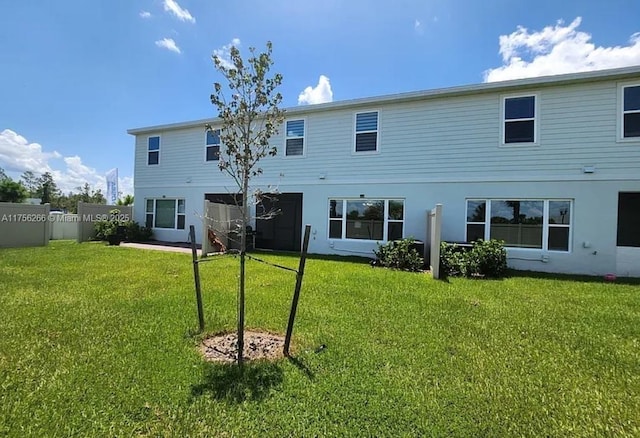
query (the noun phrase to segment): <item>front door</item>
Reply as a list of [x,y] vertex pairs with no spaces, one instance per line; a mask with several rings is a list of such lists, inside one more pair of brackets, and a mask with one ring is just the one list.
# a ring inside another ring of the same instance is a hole
[[620,192],[618,202],[617,246],[616,271],[619,276],[625,276],[640,277],[640,192]]
[[[264,199],[261,204],[256,207],[258,217],[264,213],[272,217],[265,219],[256,219],[256,248],[289,251],[300,251],[301,247],[302,219],[302,193],[282,193],[271,199]],[[276,213],[271,215],[268,213]]]

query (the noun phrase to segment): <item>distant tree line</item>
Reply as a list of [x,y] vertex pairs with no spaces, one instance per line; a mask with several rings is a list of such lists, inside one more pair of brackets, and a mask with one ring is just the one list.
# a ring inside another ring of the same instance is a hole
[[[106,199],[100,189],[93,189],[87,182],[81,187],[76,187],[77,192],[71,191],[65,194],[59,189],[53,177],[49,171],[39,175],[31,171],[25,171],[21,176],[19,180],[15,181],[6,174],[4,169],[0,168],[0,202],[10,202],[19,203],[23,202],[28,198],[39,198],[41,204],[49,203],[52,210],[60,210],[71,213],[77,213],[77,206],[79,202],[98,204],[106,204]],[[131,204],[134,197],[130,197]]]

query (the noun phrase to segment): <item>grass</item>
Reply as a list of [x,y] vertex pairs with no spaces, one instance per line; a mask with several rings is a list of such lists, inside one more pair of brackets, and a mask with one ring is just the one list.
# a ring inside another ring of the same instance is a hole
[[[54,241],[47,248],[0,249],[0,436],[342,436],[638,436],[640,432],[640,286],[636,283],[604,283],[600,279],[520,275],[500,281],[453,279],[449,282],[433,281],[426,275],[390,271],[349,260],[308,260],[294,336],[294,360],[249,364],[241,377],[235,367],[203,362],[196,348],[199,341],[190,255]],[[250,261],[247,294],[247,325],[283,333],[286,326],[295,274]],[[213,333],[234,328],[237,260],[229,257],[201,265],[207,331]],[[270,261],[295,268],[298,260],[293,256],[260,255]]]

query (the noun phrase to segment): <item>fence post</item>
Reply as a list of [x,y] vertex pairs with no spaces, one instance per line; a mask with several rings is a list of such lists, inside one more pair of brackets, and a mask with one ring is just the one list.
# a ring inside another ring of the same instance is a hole
[[443,204],[436,204],[435,208],[431,210],[430,239],[430,244],[431,248],[430,253],[430,265],[433,279],[440,279],[440,274],[439,270],[440,262],[440,252],[441,232],[442,212]]

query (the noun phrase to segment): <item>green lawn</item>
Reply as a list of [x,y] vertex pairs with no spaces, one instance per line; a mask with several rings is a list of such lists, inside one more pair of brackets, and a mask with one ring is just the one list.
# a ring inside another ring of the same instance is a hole
[[[640,284],[604,283],[598,279],[518,275],[502,281],[452,279],[449,283],[431,280],[428,275],[389,271],[353,261],[309,259],[294,334],[295,360],[249,364],[241,378],[233,366],[204,363],[196,348],[199,340],[190,255],[112,247],[94,243],[52,242],[47,248],[0,249],[0,436],[346,436],[640,436]],[[247,326],[283,332],[286,326],[295,274],[250,261],[248,265]],[[201,265],[207,330],[211,333],[234,328],[237,260],[229,257]],[[268,260],[296,268],[296,257],[264,255]]]

